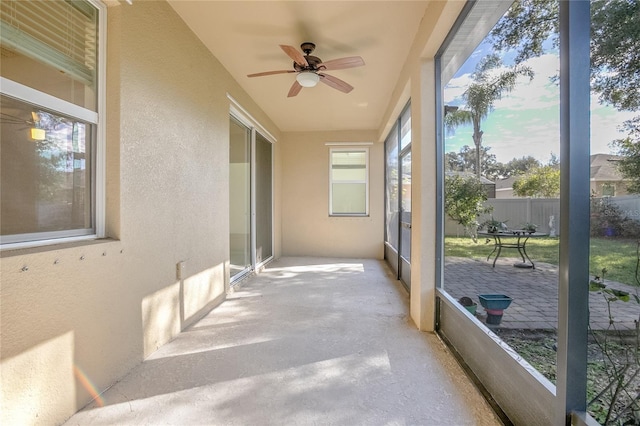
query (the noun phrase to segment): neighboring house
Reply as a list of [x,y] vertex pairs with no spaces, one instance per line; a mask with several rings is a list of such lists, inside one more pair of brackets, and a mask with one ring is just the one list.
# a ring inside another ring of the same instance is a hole
[[495,185],[495,198],[501,199],[506,198],[518,198],[515,194],[514,196],[513,185],[518,176],[512,176],[505,179],[500,179],[496,180]]
[[617,163],[621,158],[620,156],[605,154],[595,154],[591,156],[590,189],[592,194],[598,197],[613,196],[620,196],[628,194],[627,187],[625,180],[617,169]]
[[[628,195],[627,186],[625,180],[617,169],[616,162],[620,160],[620,156],[605,154],[593,154],[590,158],[591,169],[590,172],[590,190],[593,195],[599,197]],[[521,198],[514,194],[513,185],[518,177],[514,176],[508,178],[495,181],[495,198]]]

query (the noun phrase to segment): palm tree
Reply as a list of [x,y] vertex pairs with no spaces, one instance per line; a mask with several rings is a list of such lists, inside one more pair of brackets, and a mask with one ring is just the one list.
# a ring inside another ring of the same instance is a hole
[[503,66],[502,61],[498,55],[492,54],[482,59],[477,65],[472,76],[472,82],[462,96],[466,106],[445,115],[445,126],[449,129],[453,129],[461,125],[473,124],[473,133],[472,137],[475,147],[476,160],[475,165],[476,177],[481,178],[481,151],[483,132],[481,128],[481,123],[493,109],[494,102],[501,98],[503,94],[512,90],[515,86],[518,76],[522,75],[528,76],[531,81],[534,72],[527,66],[518,65],[497,74],[493,72]]

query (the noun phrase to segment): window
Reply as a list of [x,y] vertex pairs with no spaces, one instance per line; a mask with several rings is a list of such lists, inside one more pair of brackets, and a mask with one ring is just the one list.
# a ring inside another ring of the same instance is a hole
[[330,215],[361,216],[368,215],[368,148],[334,148],[330,150]]
[[62,239],[92,238],[103,234],[103,147],[101,143],[103,126],[98,124],[105,100],[97,95],[103,87],[104,62],[99,60],[104,51],[104,7],[89,1],[58,2],[6,0],[0,3],[0,45],[2,52],[0,71],[0,149],[2,153],[0,160],[0,244],[5,248],[56,242]]
[[605,197],[611,197],[615,196],[616,189],[615,184],[608,183],[604,183],[602,186],[602,196]]

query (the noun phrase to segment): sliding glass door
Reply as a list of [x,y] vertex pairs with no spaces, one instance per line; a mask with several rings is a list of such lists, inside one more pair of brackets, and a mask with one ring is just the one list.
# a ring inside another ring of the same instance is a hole
[[386,139],[385,143],[386,165],[386,224],[385,247],[385,259],[408,291],[411,285],[411,229],[412,225],[411,200],[411,108],[407,105]]
[[230,120],[230,169],[229,184],[230,194],[229,198],[230,228],[230,277],[232,282],[260,266],[273,257],[273,152],[272,143],[254,128],[232,116]]
[[256,131],[255,142],[255,210],[254,214],[255,218],[256,239],[255,252],[256,258],[254,263],[258,266],[273,256],[273,237],[272,178],[272,143]]

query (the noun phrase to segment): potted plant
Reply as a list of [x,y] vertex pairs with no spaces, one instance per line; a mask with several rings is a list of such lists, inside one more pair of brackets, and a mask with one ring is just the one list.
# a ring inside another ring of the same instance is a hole
[[486,323],[492,325],[500,325],[503,314],[503,311],[509,307],[513,299],[507,295],[501,294],[480,294],[479,299],[481,304],[487,313]]
[[492,217],[492,218],[484,221],[481,226],[482,227],[486,229],[488,233],[496,233],[502,230],[507,230],[506,221],[501,221],[497,220]]
[[464,296],[459,299],[458,302],[468,310],[472,315],[476,315],[477,304],[478,303],[474,302],[471,298]]
[[537,231],[538,225],[537,225],[533,223],[527,222],[523,224],[521,228],[522,229],[530,234],[531,234]]

